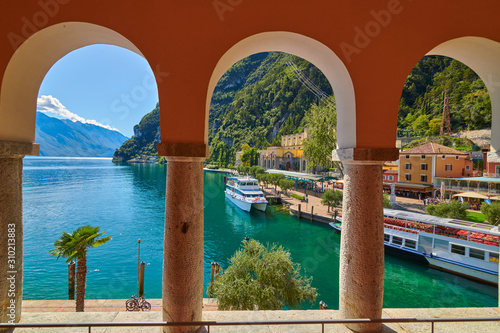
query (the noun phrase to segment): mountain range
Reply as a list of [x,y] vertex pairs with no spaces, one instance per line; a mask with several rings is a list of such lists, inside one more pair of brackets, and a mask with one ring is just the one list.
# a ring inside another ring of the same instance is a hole
[[40,156],[47,156],[72,157],[112,157],[116,149],[122,145],[128,138],[119,132],[111,130],[95,125],[78,122],[74,122],[68,119],[59,119],[48,116],[41,112],[37,112],[36,123],[35,142],[40,144]]

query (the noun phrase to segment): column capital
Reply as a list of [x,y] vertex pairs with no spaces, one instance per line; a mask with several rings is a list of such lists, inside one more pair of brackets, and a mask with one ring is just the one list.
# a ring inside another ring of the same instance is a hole
[[396,148],[343,148],[332,151],[332,160],[336,161],[340,161],[344,163],[357,164],[380,164],[387,161],[396,161],[399,157],[399,150]]
[[39,155],[39,145],[35,143],[22,142],[10,141],[0,141],[0,158],[22,158],[26,155]]
[[204,144],[175,143],[159,142],[161,143],[157,143],[157,148],[158,156],[173,157],[197,158],[201,158],[206,159],[209,155],[209,150],[208,145]]

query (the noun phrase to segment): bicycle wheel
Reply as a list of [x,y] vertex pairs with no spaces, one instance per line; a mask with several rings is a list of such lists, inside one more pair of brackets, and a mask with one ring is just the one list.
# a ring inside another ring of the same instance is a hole
[[149,302],[145,301],[144,301],[141,308],[142,308],[143,311],[150,311],[151,309],[151,304]]
[[137,309],[138,307],[137,301],[135,299],[131,299],[126,301],[126,310],[129,311],[133,311]]

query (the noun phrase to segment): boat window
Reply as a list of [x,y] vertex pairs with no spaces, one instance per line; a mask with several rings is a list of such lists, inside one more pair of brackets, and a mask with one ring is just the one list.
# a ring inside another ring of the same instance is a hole
[[385,242],[389,242],[390,240],[390,235],[384,234],[384,240]]
[[403,239],[400,237],[393,236],[393,238],[392,243],[396,245],[402,245],[403,243]]
[[434,242],[434,248],[436,249],[445,250],[443,251],[448,251],[449,243],[450,242],[438,239],[435,239]]
[[412,248],[412,249],[416,249],[416,241],[408,239],[405,239],[405,247]]
[[465,247],[463,246],[458,245],[454,244],[451,244],[451,251],[452,253],[456,253],[461,255],[465,255]]
[[419,239],[419,243],[418,250],[419,252],[430,253],[432,252],[432,238],[424,236],[420,236]]
[[469,257],[474,258],[481,259],[479,260],[484,260],[485,258],[485,252],[481,250],[477,249],[471,248],[469,250]]
[[494,262],[498,263],[499,261],[499,254],[497,253],[489,252],[489,260],[490,262]]

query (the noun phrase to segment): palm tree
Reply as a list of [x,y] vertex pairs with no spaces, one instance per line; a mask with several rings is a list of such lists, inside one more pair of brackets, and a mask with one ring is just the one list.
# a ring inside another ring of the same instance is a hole
[[87,258],[87,252],[89,248],[97,247],[109,241],[112,237],[108,236],[98,239],[105,232],[99,232],[100,228],[86,225],[74,230],[72,234],[64,232],[60,238],[54,242],[54,248],[48,252],[59,259],[60,257],[67,258],[66,262],[75,261],[77,262],[76,291],[76,312],[84,312],[85,285],[87,270],[86,262]]

